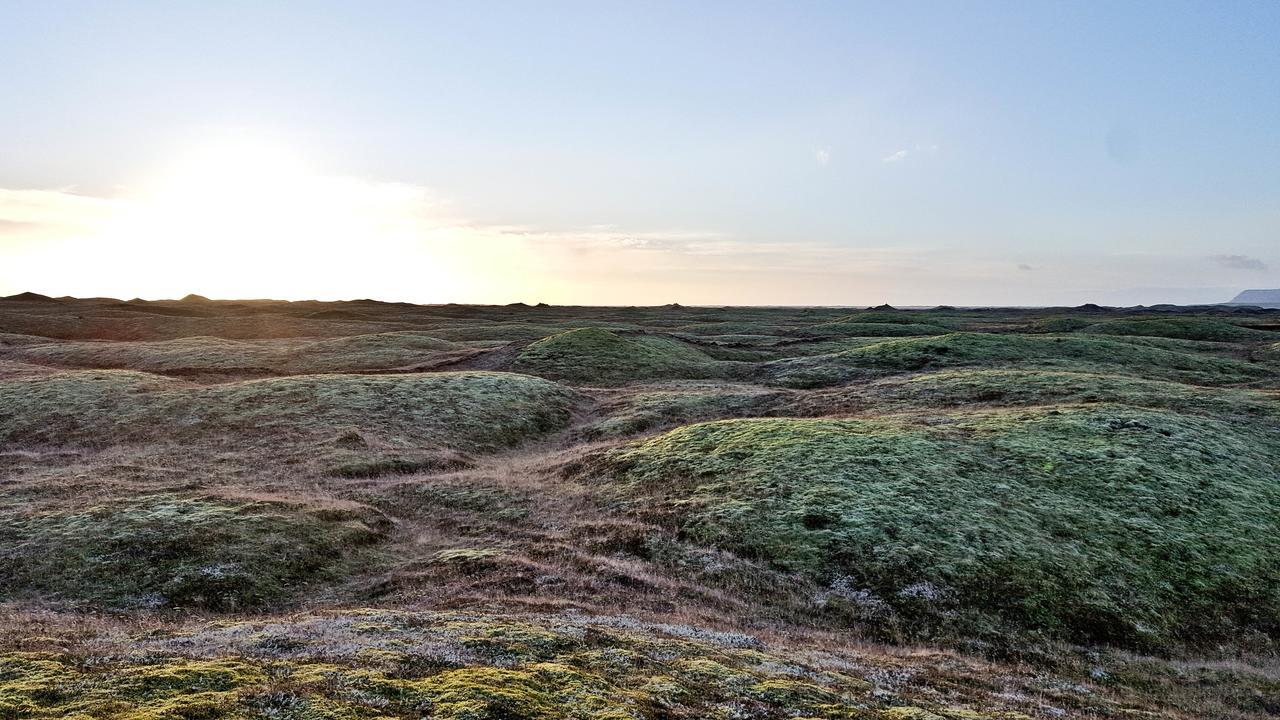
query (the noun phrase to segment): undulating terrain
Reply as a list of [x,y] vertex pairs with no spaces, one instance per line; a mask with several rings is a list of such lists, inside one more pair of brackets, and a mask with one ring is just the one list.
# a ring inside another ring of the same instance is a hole
[[1264,718],[1280,710],[1280,311],[1245,307],[989,309],[420,306],[381,302],[141,301],[53,299],[27,293],[0,302],[0,718],[420,718],[534,720],[557,718],[853,718],[914,720],[1004,718]]

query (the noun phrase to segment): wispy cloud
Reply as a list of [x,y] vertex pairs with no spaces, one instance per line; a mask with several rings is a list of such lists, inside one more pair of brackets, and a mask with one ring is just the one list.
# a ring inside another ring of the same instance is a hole
[[1239,270],[1264,271],[1268,269],[1267,264],[1261,260],[1247,255],[1237,254],[1219,254],[1211,257],[1211,260],[1224,267]]
[[832,157],[831,148],[827,146],[816,150],[814,154],[815,159],[819,165],[825,167],[830,164]]
[[924,153],[932,153],[938,150],[939,146],[935,144],[926,145],[922,144],[918,144],[911,148],[900,149],[881,159],[883,163],[896,163],[904,160],[911,156]]
[[1021,271],[1032,271],[1035,269],[1031,265],[1024,263],[1017,264],[1017,269]]

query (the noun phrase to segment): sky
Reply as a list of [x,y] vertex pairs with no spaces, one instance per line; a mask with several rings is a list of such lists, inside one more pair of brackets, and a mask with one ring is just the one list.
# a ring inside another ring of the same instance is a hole
[[0,15],[0,295],[30,290],[56,296],[377,299],[418,302],[611,304],[1004,305],[1224,302],[1241,289],[1280,287],[1280,2],[581,2],[85,2],[2,0]]

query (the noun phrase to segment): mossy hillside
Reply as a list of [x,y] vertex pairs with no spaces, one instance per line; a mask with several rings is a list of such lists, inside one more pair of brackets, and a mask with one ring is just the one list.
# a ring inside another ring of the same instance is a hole
[[984,413],[955,417],[946,425],[919,425],[905,418],[876,420],[730,420],[687,426],[609,454],[599,474],[618,508],[674,525],[689,539],[762,559],[833,585],[833,601],[897,636],[988,637],[1029,631],[1074,640],[1152,647],[1280,634],[1280,570],[1272,560],[1280,550],[1280,488],[1274,473],[1280,459],[1280,440],[1271,429],[1119,405]]
[[1100,338],[1085,337],[971,333],[952,333],[943,336],[889,340],[826,355],[776,361],[762,367],[764,376],[781,384],[801,387],[833,384],[871,375],[960,366],[1030,366],[1077,371],[1099,371],[1209,384],[1230,384],[1257,380],[1271,374],[1267,369],[1247,362],[1212,356],[1195,355]]
[[1149,336],[1191,340],[1230,342],[1262,341],[1275,337],[1272,333],[1240,327],[1222,320],[1199,317],[1176,317],[1172,318],[1112,320],[1091,325],[1083,329],[1084,333],[1103,335]]
[[7,507],[0,520],[0,596],[7,600],[43,599],[54,604],[125,609],[183,608],[226,611],[264,608],[306,592],[314,594],[343,575],[352,559],[385,536],[389,524],[378,512],[357,505],[343,509],[315,509],[261,501],[234,503],[224,500],[155,495],[74,510],[33,512]]
[[499,449],[568,426],[579,396],[569,389],[540,378],[497,372],[459,372],[386,375],[308,375],[205,386],[190,385],[154,375],[125,371],[75,371],[0,382],[0,443],[102,444],[138,441],[204,443],[247,449],[255,447],[297,447],[344,436],[365,436],[389,447],[442,447],[468,451]]
[[738,372],[738,367],[732,363],[713,359],[693,346],[675,339],[654,335],[625,336],[599,328],[582,328],[561,333],[529,345],[516,358],[513,369],[558,380],[565,380],[587,384],[608,384],[640,379],[725,377]]
[[934,411],[939,408],[956,408],[986,405],[1005,406],[1099,403],[1116,403],[1139,407],[1167,409],[1186,414],[1199,414],[1247,422],[1280,422],[1280,401],[1259,391],[1207,387],[1115,375],[1045,370],[952,369],[907,376],[883,378],[870,383],[814,392],[800,397],[788,409],[799,412],[819,414],[852,410],[866,412]]
[[[343,615],[297,617],[288,621],[224,622],[171,636],[138,636],[111,661],[83,662],[80,656],[64,652],[10,652],[0,655],[0,717],[235,718],[438,718],[442,720],[587,720],[779,718],[794,717],[871,720],[916,717],[950,720],[1029,720],[1035,700],[1000,697],[996,689],[970,684],[965,695],[942,698],[890,678],[902,671],[888,658],[840,659],[837,669],[826,668],[832,657],[766,646],[755,638],[674,625],[646,625],[627,618],[580,619],[354,611]],[[1071,697],[1046,689],[1046,696],[1065,705],[1107,707],[1084,696]]]

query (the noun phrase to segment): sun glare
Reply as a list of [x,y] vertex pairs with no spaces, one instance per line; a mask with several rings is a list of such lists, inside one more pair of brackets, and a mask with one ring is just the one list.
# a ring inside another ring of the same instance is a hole
[[388,295],[433,289],[442,299],[460,290],[450,269],[455,249],[432,241],[431,222],[424,214],[430,203],[421,188],[326,175],[309,168],[304,159],[281,147],[255,141],[239,140],[205,144],[176,158],[124,201],[105,238],[95,244],[101,249],[124,248],[132,255],[130,268],[144,277],[139,284],[143,291],[162,296],[198,292],[226,297],[272,297],[298,299],[317,295],[317,288],[328,288],[324,296],[343,297],[349,287],[369,287],[371,278],[382,277]]

